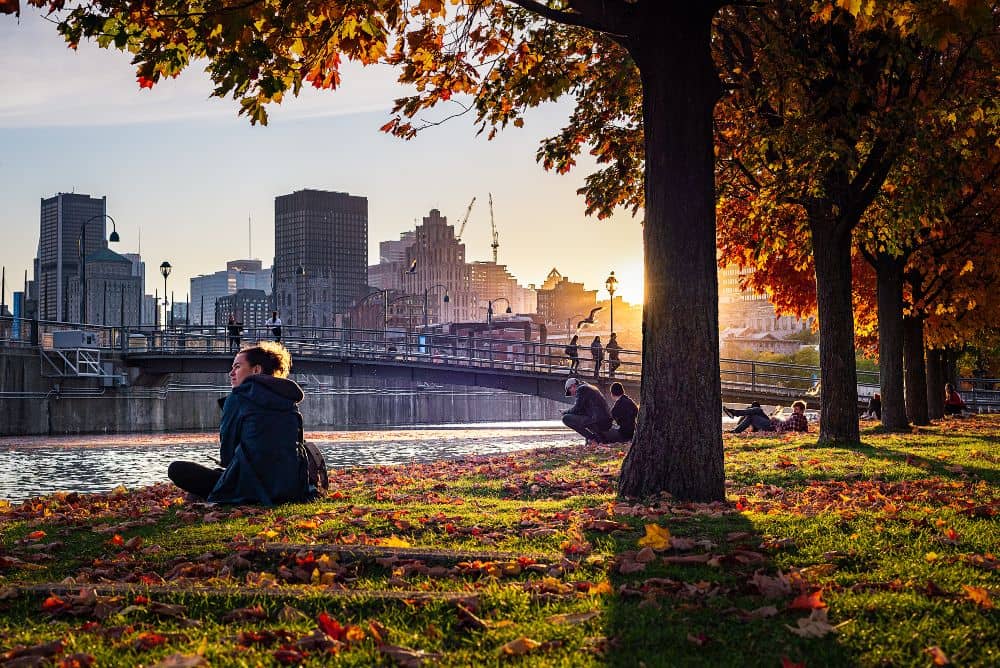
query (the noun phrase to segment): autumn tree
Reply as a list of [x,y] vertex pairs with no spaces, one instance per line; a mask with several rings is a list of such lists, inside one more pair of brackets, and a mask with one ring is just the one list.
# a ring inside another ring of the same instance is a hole
[[[751,15],[746,8],[732,8],[717,49],[732,94],[724,97],[720,110],[720,163],[724,196],[742,197],[746,190],[752,191],[750,219],[766,229],[773,218],[786,218],[791,207],[803,222],[802,233],[790,243],[811,243],[816,280],[823,390],[820,441],[856,441],[858,437],[856,374],[854,358],[851,262],[853,233],[882,190],[887,178],[907,148],[921,119],[936,111],[935,104],[956,93],[956,72],[972,44],[994,25],[989,9],[973,2],[955,6],[931,2],[899,3],[809,3],[793,0],[777,0]],[[890,374],[891,396],[900,396],[900,377],[894,370]],[[886,300],[899,304],[897,288]]]
[[84,38],[131,53],[141,87],[176,75],[195,61],[204,61],[218,97],[232,96],[253,123],[266,123],[266,105],[298,92],[303,84],[329,89],[338,87],[342,59],[371,64],[388,61],[401,68],[401,81],[415,85],[418,94],[399,101],[386,130],[405,136],[419,129],[411,120],[426,108],[468,96],[485,129],[521,123],[525,108],[565,95],[581,95],[593,71],[619,77],[623,68],[638,75],[624,93],[642,92],[638,108],[643,127],[642,150],[618,176],[638,191],[640,164],[644,213],[645,287],[642,408],[637,435],[621,472],[620,493],[637,498],[666,490],[684,499],[712,500],[724,498],[715,257],[713,110],[721,88],[711,54],[712,20],[724,1],[668,0],[460,0],[449,9],[443,0],[305,0],[293,3],[266,0],[97,0],[69,9],[62,0],[28,0],[57,12],[60,32],[73,46]]

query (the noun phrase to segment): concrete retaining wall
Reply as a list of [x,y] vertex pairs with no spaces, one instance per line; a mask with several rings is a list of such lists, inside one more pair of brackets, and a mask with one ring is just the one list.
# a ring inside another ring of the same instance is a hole
[[[96,378],[48,378],[42,376],[42,366],[37,350],[0,349],[0,436],[138,432],[217,429],[220,412],[216,400],[227,395],[228,379],[224,374],[188,374],[165,378],[162,385],[151,387],[103,387]],[[557,419],[565,405],[556,401],[501,391],[462,387],[410,387],[400,380],[300,377],[293,376],[307,393],[301,407],[307,428],[354,428],[448,423],[492,422]]]

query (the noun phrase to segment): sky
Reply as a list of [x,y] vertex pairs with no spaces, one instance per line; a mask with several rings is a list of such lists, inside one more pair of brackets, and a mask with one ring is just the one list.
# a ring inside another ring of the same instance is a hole
[[[527,116],[524,128],[508,128],[492,141],[477,136],[471,117],[454,118],[407,141],[380,133],[395,99],[407,91],[395,83],[396,73],[389,67],[345,67],[339,91],[304,90],[302,96],[269,107],[269,126],[251,126],[232,99],[209,98],[213,84],[197,63],[177,78],[140,91],[129,55],[84,43],[74,53],[35,9],[22,3],[22,17],[0,16],[0,248],[0,265],[6,268],[6,301],[19,288],[37,250],[40,200],[64,191],[107,197],[107,213],[114,218],[121,241],[109,247],[119,253],[140,252],[146,264],[146,290],[163,289],[158,267],[165,259],[174,267],[167,286],[181,300],[191,277],[224,269],[227,260],[255,257],[270,265],[274,246],[274,197],[307,187],[367,196],[369,203],[369,263],[377,263],[379,241],[397,238],[435,207],[457,227],[473,195],[477,199],[463,236],[468,261],[492,259],[488,194],[492,192],[500,258],[522,285],[541,284],[551,268],[607,298],[603,282],[614,269],[620,296],[632,303],[642,302],[641,217],[624,212],[605,220],[586,216],[584,199],[575,193],[595,166],[587,155],[568,176],[546,172],[534,161],[539,139],[557,133],[573,108],[568,101],[539,107]],[[430,121],[445,116],[443,111],[424,116]]]

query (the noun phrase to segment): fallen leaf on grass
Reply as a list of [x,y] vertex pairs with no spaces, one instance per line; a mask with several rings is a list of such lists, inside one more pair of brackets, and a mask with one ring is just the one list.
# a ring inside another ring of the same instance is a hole
[[806,668],[806,664],[803,662],[795,662],[791,660],[784,656],[781,656],[781,668]]
[[415,650],[403,647],[383,644],[378,646],[379,652],[391,659],[404,668],[419,668],[426,661],[435,661],[441,658],[441,654],[428,652],[421,650]]
[[964,585],[962,587],[968,598],[979,606],[985,609],[992,609],[994,605],[991,599],[989,591],[984,588]]
[[699,633],[700,634],[690,634],[690,632],[687,636],[687,640],[692,643],[700,647],[706,644],[710,639],[707,635]]
[[712,558],[712,554],[705,554],[674,556],[667,556],[661,557],[661,561],[670,564],[701,564],[706,563]]
[[801,618],[797,620],[798,628],[785,625],[791,632],[804,638],[821,638],[832,632],[836,632],[837,628],[829,624],[826,609],[814,609],[808,618]]
[[188,655],[177,653],[166,657],[152,666],[151,668],[194,668],[198,666],[206,665],[207,661],[201,656],[197,655]]
[[647,524],[645,527],[645,537],[638,539],[638,545],[643,547],[647,546],[657,551],[664,551],[670,547],[670,533],[668,529],[655,524]]
[[559,614],[548,617],[547,622],[554,624],[581,624],[600,615],[598,611],[590,611],[592,612]]
[[937,646],[932,646],[925,649],[924,652],[928,654],[932,659],[933,664],[937,666],[949,665],[951,662],[947,655]]
[[503,654],[520,656],[536,649],[543,644],[532,639],[523,636],[501,646],[500,650]]
[[287,623],[291,623],[303,621],[310,619],[308,615],[294,607],[286,604],[277,614],[277,619],[282,622]]
[[811,593],[804,593],[795,598],[789,605],[789,609],[810,610],[827,607],[827,604],[821,599],[822,590],[817,590]]
[[267,614],[261,605],[255,605],[257,606],[236,609],[228,613],[221,618],[223,622],[267,620]]
[[456,604],[455,606],[459,620],[459,625],[466,628],[470,628],[476,630],[483,630],[488,629],[490,625],[485,621],[481,619],[465,606],[461,604]]
[[758,570],[748,582],[757,588],[761,595],[767,598],[784,598],[792,593],[792,588],[788,578],[779,571],[778,576],[774,577],[765,575]]

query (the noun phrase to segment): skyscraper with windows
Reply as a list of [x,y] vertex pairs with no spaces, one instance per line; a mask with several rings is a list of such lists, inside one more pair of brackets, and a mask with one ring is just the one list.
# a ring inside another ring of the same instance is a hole
[[280,316],[288,326],[333,326],[335,314],[347,312],[351,303],[367,286],[368,206],[366,197],[339,192],[306,189],[275,198],[275,303]]
[[80,273],[80,242],[82,235],[86,235],[85,247],[88,254],[107,248],[106,233],[106,197],[94,198],[84,194],[59,193],[52,197],[41,199],[40,214],[40,229],[35,279],[38,303],[38,318],[45,320],[67,320],[70,315],[69,288],[70,278],[77,279]]

